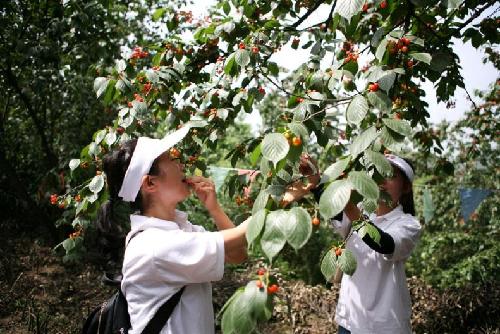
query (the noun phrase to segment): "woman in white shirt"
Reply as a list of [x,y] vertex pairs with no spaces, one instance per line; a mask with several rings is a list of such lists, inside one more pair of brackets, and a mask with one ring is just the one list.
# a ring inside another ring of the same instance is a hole
[[[411,302],[406,280],[404,264],[414,248],[420,236],[421,226],[414,216],[415,212],[413,201],[412,183],[414,176],[413,169],[408,162],[398,156],[387,154],[386,158],[393,167],[393,176],[384,180],[380,185],[381,190],[390,196],[390,201],[381,200],[375,213],[367,217],[380,234],[380,242],[376,243],[367,233],[362,239],[354,232],[347,241],[346,248],[352,251],[357,261],[357,268],[352,276],[343,274],[335,318],[339,328],[338,334],[388,334],[411,334]],[[341,215],[331,221],[334,230],[345,238],[351,229],[351,222],[362,218],[362,213],[356,205],[349,201]],[[319,180],[319,174],[309,176],[310,185],[302,189],[295,189],[286,196],[288,202],[299,199],[311,188],[317,199],[322,193],[321,187],[314,188]],[[303,163],[303,169],[307,169]]]
[[[100,215],[101,225],[113,224],[112,202],[121,201],[130,202],[136,213],[130,216],[131,230],[126,239],[127,244],[122,269],[123,277],[121,287],[127,300],[131,324],[130,334],[141,333],[163,303],[185,286],[178,303],[160,333],[190,334],[199,333],[214,333],[214,318],[212,302],[211,282],[223,278],[224,262],[239,263],[246,259],[245,222],[236,227],[224,212],[217,201],[214,185],[211,180],[201,177],[185,178],[183,170],[184,166],[169,151],[187,132],[181,129],[161,140],[143,137],[125,142],[117,149],[109,153],[102,161],[111,201],[104,205]],[[191,224],[187,218],[187,214],[176,209],[177,204],[190,195],[192,189],[215,222],[219,232],[206,232],[203,227]]]

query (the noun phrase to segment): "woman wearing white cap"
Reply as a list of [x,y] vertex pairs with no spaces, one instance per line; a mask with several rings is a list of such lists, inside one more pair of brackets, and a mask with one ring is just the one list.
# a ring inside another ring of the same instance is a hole
[[[421,232],[419,221],[414,217],[415,211],[413,201],[412,182],[414,178],[413,169],[408,162],[398,156],[387,154],[386,158],[393,167],[393,176],[384,180],[380,185],[381,190],[390,195],[390,201],[380,200],[376,212],[368,217],[372,225],[379,231],[381,237],[378,245],[367,233],[362,239],[354,232],[345,246],[354,253],[357,261],[357,267],[353,276],[343,275],[336,311],[335,320],[339,326],[339,334],[351,333],[356,334],[411,334],[411,302],[406,280],[404,264],[414,248]],[[355,204],[349,202],[344,209],[343,213],[331,221],[334,230],[345,238],[351,230],[351,223],[361,218],[363,214]],[[286,196],[288,202],[302,197],[319,182],[319,174],[315,173],[309,176],[310,185],[302,189],[295,189]],[[313,192],[317,199],[323,190],[318,186]],[[307,169],[304,164],[308,158],[303,161],[302,168]]]
[[[103,167],[106,177],[111,202],[120,200],[130,202],[136,213],[130,216],[131,230],[126,239],[127,244],[122,269],[123,277],[121,287],[127,301],[131,325],[130,334],[151,332],[151,318],[164,311],[158,311],[167,300],[177,300],[169,319],[160,326],[161,334],[172,333],[214,333],[214,317],[212,303],[211,281],[221,280],[225,262],[238,263],[246,260],[245,222],[236,227],[220,207],[217,200],[214,185],[210,180],[202,177],[185,178],[183,170],[183,164],[169,155],[169,149],[182,139],[189,129],[185,127],[160,140],[143,137],[126,142],[103,158]],[[191,224],[187,218],[187,214],[176,209],[177,204],[189,196],[191,188],[209,212],[218,228],[219,232],[206,232],[203,227]],[[114,224],[109,202],[101,210],[101,224]]]

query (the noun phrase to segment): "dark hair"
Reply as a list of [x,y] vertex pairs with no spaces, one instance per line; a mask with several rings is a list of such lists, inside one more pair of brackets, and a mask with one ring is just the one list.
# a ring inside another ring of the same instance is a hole
[[[404,172],[401,173],[403,177],[405,182],[410,185],[410,191],[407,193],[402,194],[402,195],[399,201],[402,206],[404,212],[411,215],[415,216],[414,198],[413,194],[412,183],[408,178]],[[413,164],[407,159],[402,159],[405,161],[409,164],[413,171],[414,169],[415,171]]]
[[[129,205],[118,196],[120,190],[128,167],[137,144],[137,139],[132,139],[124,143],[114,150],[105,155],[103,159],[103,171],[106,176],[109,199],[100,207],[96,221],[96,225],[100,238],[100,244],[105,252],[110,258],[114,262],[118,261],[121,257],[124,245],[124,240],[129,228],[129,222],[128,217],[132,210],[135,211],[143,212],[143,206],[141,194],[139,192],[134,202]],[[158,158],[153,163],[148,175],[158,175]]]

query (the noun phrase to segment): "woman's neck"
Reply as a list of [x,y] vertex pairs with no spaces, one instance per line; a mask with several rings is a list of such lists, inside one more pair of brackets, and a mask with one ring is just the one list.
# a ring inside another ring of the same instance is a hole
[[175,221],[176,219],[176,207],[177,203],[173,203],[169,205],[166,205],[162,204],[161,206],[157,205],[152,205],[144,210],[144,216],[159,218],[160,219],[170,221]]
[[380,201],[378,207],[376,211],[376,215],[379,216],[385,215],[386,214],[392,211],[397,205],[397,204],[393,206],[388,205],[385,201]]

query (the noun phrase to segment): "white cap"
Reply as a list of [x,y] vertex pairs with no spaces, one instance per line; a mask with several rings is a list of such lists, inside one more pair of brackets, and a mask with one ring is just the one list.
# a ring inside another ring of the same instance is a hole
[[137,144],[126,172],[120,191],[118,195],[126,202],[134,202],[141,186],[143,176],[147,175],[155,159],[181,141],[187,134],[190,128],[189,126],[185,126],[160,139],[156,139],[145,137],[138,138]]
[[411,166],[403,159],[395,155],[391,154],[385,154],[386,159],[392,164],[399,168],[402,172],[406,175],[410,182],[413,182],[414,176],[414,172]]

